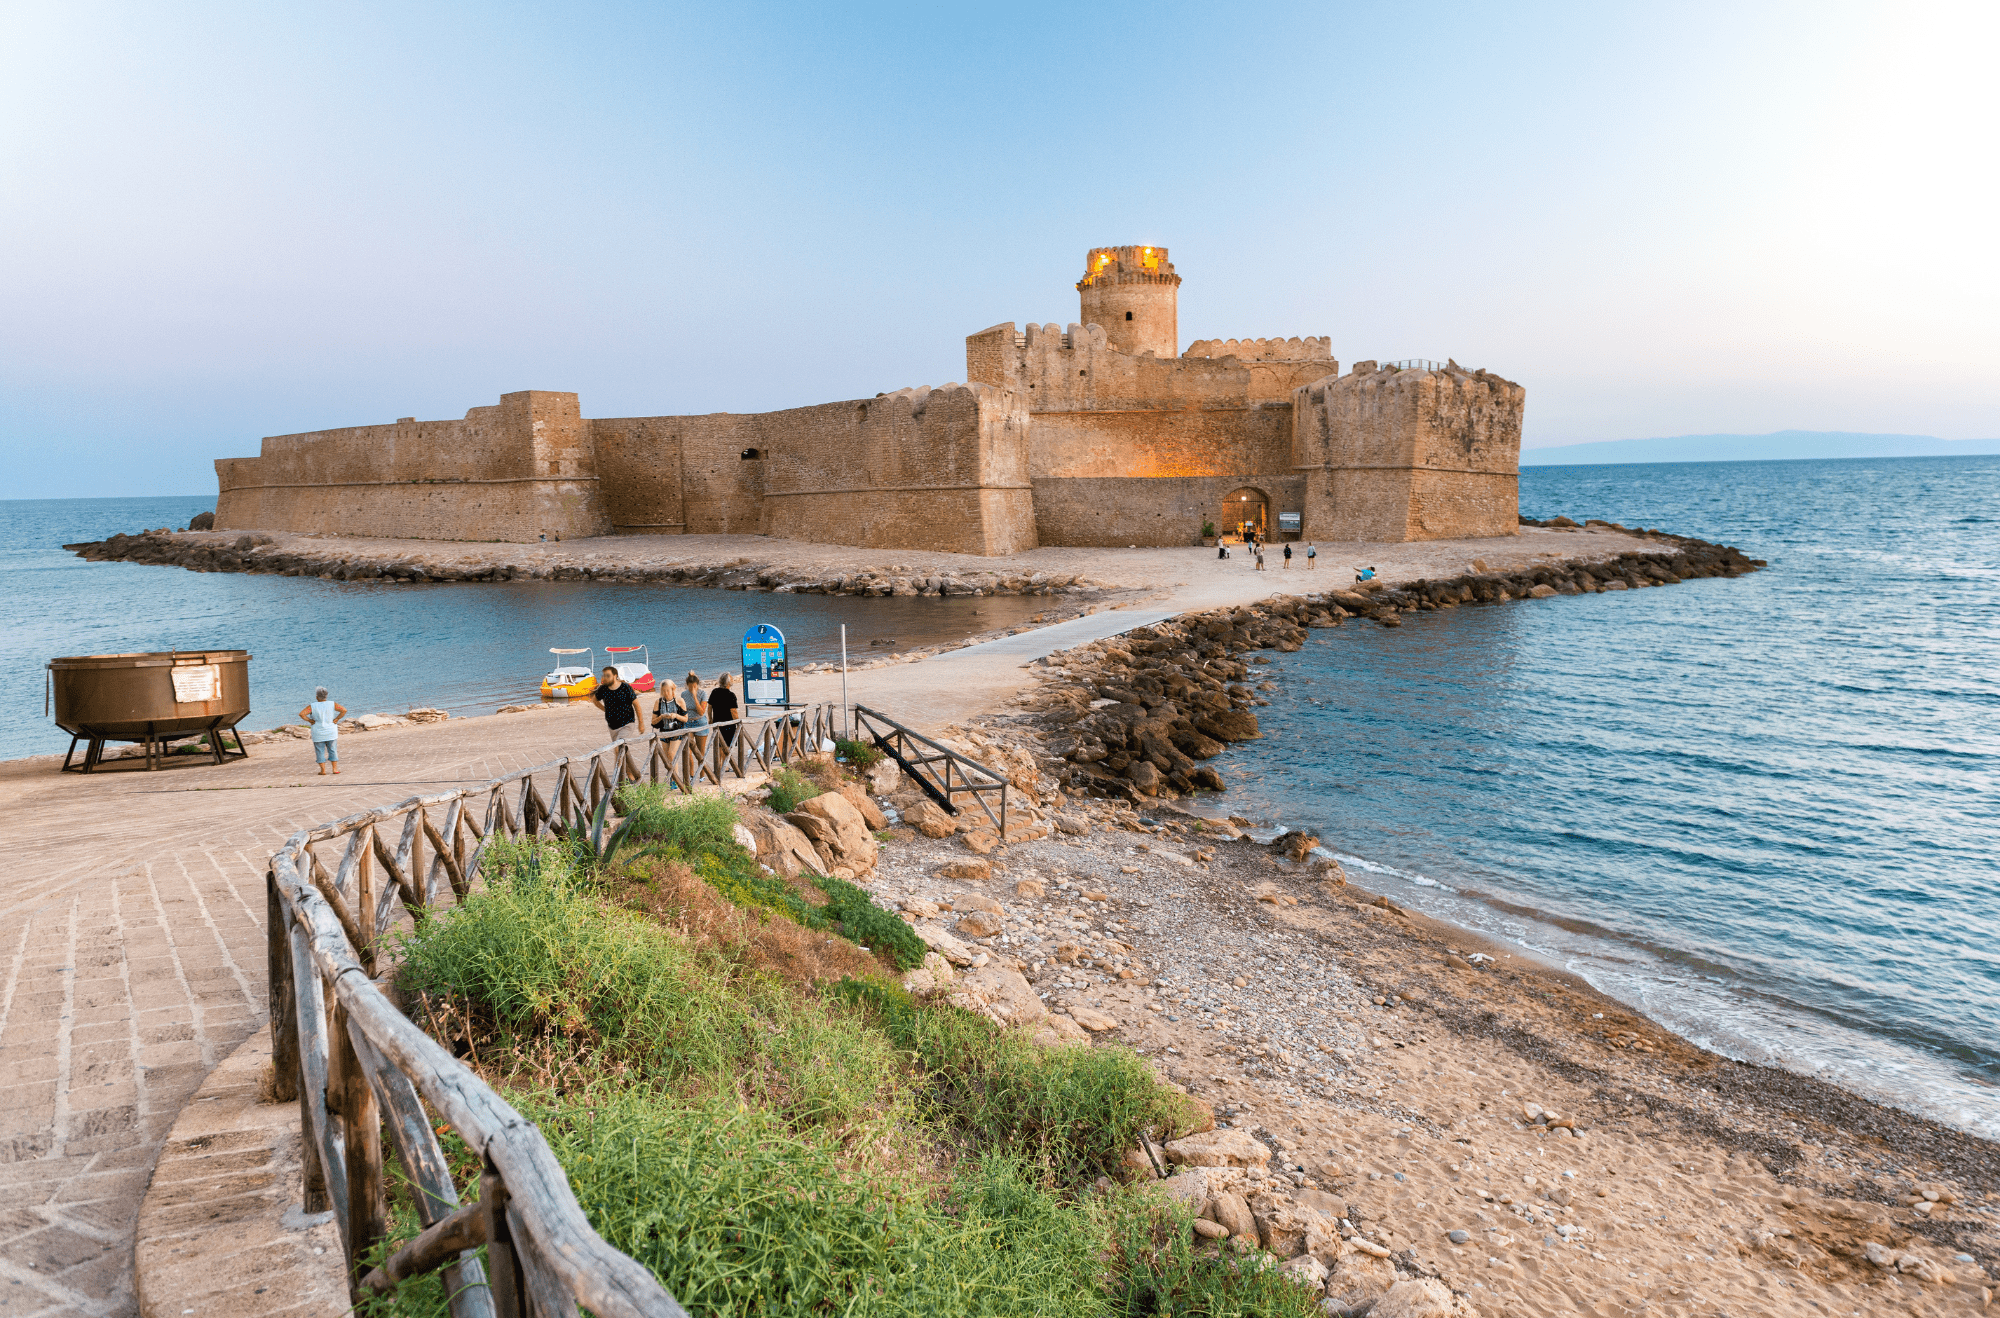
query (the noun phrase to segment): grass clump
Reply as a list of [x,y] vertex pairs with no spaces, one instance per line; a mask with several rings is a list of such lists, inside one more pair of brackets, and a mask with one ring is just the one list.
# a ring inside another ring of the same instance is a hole
[[853,884],[833,876],[811,875],[810,880],[826,897],[825,915],[838,923],[839,930],[856,944],[885,953],[897,970],[911,970],[921,965],[929,948],[907,923],[895,914],[876,905],[865,891]]
[[1315,1292],[1278,1270],[1269,1256],[1236,1256],[1216,1249],[1195,1247],[1191,1237],[1193,1215],[1185,1206],[1129,1196],[1121,1211],[1111,1215],[1108,1254],[1117,1261],[1109,1276],[1110,1311],[1120,1315],[1170,1315],[1181,1318],[1319,1318],[1324,1312]]
[[822,794],[825,789],[789,766],[781,766],[771,776],[768,804],[773,811],[781,815],[795,811],[803,801]]
[[497,846],[488,885],[445,916],[416,930],[404,943],[404,983],[412,989],[471,1004],[491,1033],[488,1063],[548,1076],[552,1069],[533,1060],[553,1056],[566,1059],[559,1071],[571,1078],[621,1073],[695,1092],[755,1097],[805,1124],[861,1120],[899,1067],[892,1043],[846,1010],[753,970],[643,915],[615,908],[548,858],[560,851],[545,851],[537,867]]
[[[1193,1243],[1185,1210],[1139,1189],[1092,1190],[1145,1132],[1168,1138],[1189,1126],[1190,1108],[1129,1049],[1081,1044],[1044,1048],[974,1012],[912,997],[881,972],[919,965],[926,950],[913,931],[854,884],[826,876],[777,877],[734,841],[735,814],[727,802],[669,802],[655,787],[625,787],[618,803],[650,852],[610,865],[589,863],[563,841],[491,845],[479,889],[404,940],[404,986],[423,991],[423,1019],[464,1025],[466,1052],[546,1138],[595,1230],[652,1270],[693,1314],[959,1318],[1024,1314],[1305,1318],[1316,1311],[1311,1293],[1256,1258]],[[432,1275],[362,1312],[443,1315],[443,1283]],[[477,1160],[451,1135],[443,1146],[466,1195],[476,1193]],[[392,1200],[392,1247],[418,1231],[407,1188]]]
[[851,979],[836,987],[838,997],[862,1007],[898,1048],[910,1054],[923,1077],[919,1100],[978,1147],[1001,1150],[1040,1170],[1047,1184],[1076,1186],[1118,1171],[1125,1151],[1137,1145],[1142,1132],[1169,1139],[1192,1126],[1192,1111],[1179,1094],[1158,1084],[1143,1059],[1123,1048],[1101,1048],[1082,1043],[1053,1047],[1038,1046],[1019,1031],[1002,1029],[981,1015],[942,1003],[919,1004],[899,988]]
[[739,820],[734,803],[725,796],[709,794],[669,795],[667,785],[654,783],[628,783],[619,788],[614,798],[616,809],[625,817],[634,838],[689,855],[734,844],[734,830]]
[[871,743],[852,739],[835,739],[836,755],[857,770],[864,771],[885,757],[884,752]]
[[577,1102],[522,1103],[568,1171],[580,1202],[605,1240],[647,1265],[691,1312],[705,1314],[1023,1315],[1108,1313],[1107,1297],[1087,1282],[1107,1234],[1099,1211],[1057,1203],[999,1160],[973,1167],[940,1199],[918,1181],[905,1187],[855,1176],[837,1140],[823,1134],[795,1133],[758,1109],[716,1105],[676,1108],[641,1090]]

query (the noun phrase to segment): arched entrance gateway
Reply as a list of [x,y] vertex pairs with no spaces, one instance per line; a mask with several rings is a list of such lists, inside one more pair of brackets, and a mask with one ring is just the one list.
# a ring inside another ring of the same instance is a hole
[[1264,491],[1251,487],[1243,487],[1231,492],[1223,500],[1217,524],[1224,536],[1245,540],[1252,531],[1267,536],[1270,532],[1269,501]]

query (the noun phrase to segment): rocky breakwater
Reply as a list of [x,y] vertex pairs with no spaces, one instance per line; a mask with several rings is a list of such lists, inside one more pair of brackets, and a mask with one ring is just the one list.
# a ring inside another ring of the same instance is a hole
[[735,590],[870,597],[1073,596],[1088,599],[1107,592],[1107,586],[1079,575],[1036,571],[934,570],[905,566],[824,568],[762,563],[740,555],[721,562],[667,556],[651,541],[644,551],[603,548],[604,541],[583,542],[594,547],[438,544],[435,550],[409,552],[405,541],[394,550],[303,535],[156,530],[63,546],[83,559],[181,567],[192,571],[259,573],[390,584],[527,581],[587,581],[673,584]]
[[[1225,788],[1221,774],[1202,763],[1232,744],[1260,737],[1255,709],[1276,686],[1257,675],[1255,651],[1297,652],[1311,629],[1333,627],[1357,617],[1395,628],[1406,614],[1474,605],[1659,587],[1704,577],[1736,577],[1766,565],[1733,548],[1684,537],[1628,531],[1660,542],[1660,549],[1553,561],[1496,573],[1475,559],[1472,573],[1393,584],[1376,580],[1318,594],[1274,597],[1251,605],[1182,617],[1053,655],[1039,665],[1053,678],[1025,704],[1044,733],[1043,749],[1069,764],[1061,780],[1069,790],[1136,801]],[[1564,518],[1548,524],[1581,529]]]

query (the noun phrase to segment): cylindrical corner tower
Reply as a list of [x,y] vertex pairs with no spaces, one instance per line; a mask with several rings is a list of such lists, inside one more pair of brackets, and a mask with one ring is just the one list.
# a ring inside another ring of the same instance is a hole
[[1181,280],[1168,259],[1168,249],[1158,246],[1121,246],[1092,248],[1087,256],[1086,273],[1076,286],[1080,295],[1082,323],[1101,325],[1113,350],[1134,355],[1149,351],[1164,359],[1178,356],[1177,319],[1177,289]]

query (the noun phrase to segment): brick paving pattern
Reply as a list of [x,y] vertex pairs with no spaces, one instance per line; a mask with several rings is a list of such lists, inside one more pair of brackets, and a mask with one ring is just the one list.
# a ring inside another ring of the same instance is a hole
[[0,764],[0,1032],[0,1315],[137,1313],[132,1284],[135,1221],[161,1145],[181,1108],[212,1068],[264,1022],[266,1008],[264,871],[270,854],[291,831],[370,806],[488,778],[598,744],[602,716],[585,706],[568,712],[461,721],[343,737],[346,773],[321,780],[304,741],[253,746],[251,760],[226,765],[62,776],[47,757]]

